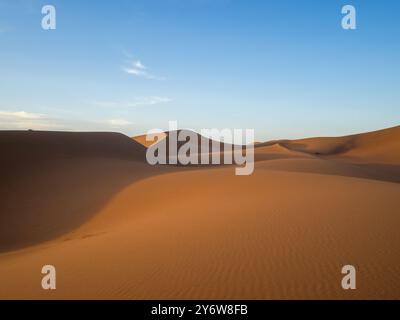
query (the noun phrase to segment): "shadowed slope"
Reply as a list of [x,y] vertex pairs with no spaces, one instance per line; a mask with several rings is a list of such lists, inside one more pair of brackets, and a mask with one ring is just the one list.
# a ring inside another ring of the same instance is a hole
[[57,132],[3,131],[0,135],[0,149],[2,155],[0,159],[0,192],[2,201],[0,203],[0,251],[9,251],[51,239],[75,228],[91,217],[115,193],[125,186],[142,177],[152,174],[158,168],[150,168],[145,161],[145,148],[122,134],[112,133],[79,133]]

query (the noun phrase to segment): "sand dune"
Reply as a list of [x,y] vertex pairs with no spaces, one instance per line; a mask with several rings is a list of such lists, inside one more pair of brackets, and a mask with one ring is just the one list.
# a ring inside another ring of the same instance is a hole
[[284,146],[279,142],[268,142],[266,143],[259,144],[255,146],[255,161],[271,160],[278,159],[284,159],[303,158],[308,159],[313,157],[313,156],[302,152],[290,149]]
[[[212,143],[219,144],[220,150],[224,150],[225,144],[228,148],[232,148],[232,145],[228,143],[223,143],[219,141],[208,138],[191,130],[176,130],[178,131],[164,132],[159,134],[143,135],[138,136],[131,138],[141,144],[147,148],[152,145],[161,142],[165,139],[168,152],[169,148],[169,143],[171,138],[171,134],[173,134],[177,137],[174,139],[178,139],[179,136],[186,137],[186,140],[184,141],[177,140],[177,145],[178,149],[184,145],[187,145],[188,142],[190,146],[191,145],[196,145],[198,152],[201,153],[205,151],[201,149],[201,144],[204,143],[208,146],[208,150],[212,150]],[[191,140],[187,137],[195,138],[198,143],[194,144],[195,140]]]
[[163,139],[167,137],[167,133],[162,133],[164,134],[154,134],[146,135],[146,134],[138,136],[133,137],[132,139],[141,144],[147,148],[153,144],[159,142]]
[[298,140],[284,142],[281,144],[290,149],[315,155],[334,156],[339,156],[342,158],[364,162],[371,162],[394,164],[400,164],[400,126],[396,127],[362,134],[341,137],[327,138],[314,138]]
[[280,161],[268,161],[263,163],[259,168],[266,168],[276,170],[292,172],[314,173],[317,174],[342,176],[362,178],[381,181],[395,182],[400,183],[400,166],[396,165],[348,163],[343,161],[319,159],[317,158],[300,158],[295,161],[293,159],[287,158],[286,159],[282,157]]
[[[224,154],[226,153],[230,155],[234,152],[235,145],[206,137],[191,130],[185,130],[180,130],[160,133],[159,135],[155,134],[149,135],[147,139],[145,135],[138,136],[131,138],[135,141],[138,142],[147,148],[154,147],[160,147],[161,143],[165,145],[165,156],[159,157],[167,164],[175,164],[180,165],[180,162],[175,160],[171,162],[171,158],[176,159],[178,153],[182,146],[186,146],[186,150],[194,151],[198,156],[198,163],[202,163],[202,155],[209,155],[208,160],[210,164],[212,163],[213,155],[219,155],[220,163],[223,164]],[[172,145],[177,145],[171,156],[170,144],[172,140]],[[244,146],[235,146],[240,149],[240,148],[244,149]],[[189,155],[190,151],[187,151],[187,155]],[[174,133],[174,137],[170,136]],[[185,141],[181,141],[184,137]]]
[[2,197],[0,204],[0,252],[24,247],[52,239],[74,229],[90,218],[108,201],[111,196],[127,185],[152,173],[156,168],[149,168],[145,162],[145,148],[121,134],[107,133],[72,133],[50,132],[21,132],[6,131],[0,133],[0,147],[2,154],[0,161],[0,193]]
[[[9,179],[1,183],[2,200],[0,215],[0,298],[47,299],[65,298],[120,299],[310,299],[400,299],[400,257],[397,253],[400,242],[398,204],[400,189],[399,127],[381,131],[339,138],[319,138],[290,141],[286,140],[257,144],[255,170],[252,176],[235,176],[230,167],[189,168],[168,166],[151,167],[143,160],[145,148],[125,136],[110,134],[77,134],[73,137],[63,133],[0,132],[0,147],[8,155],[2,163],[2,169]],[[357,266],[357,291],[345,291],[340,288],[341,268],[345,263]],[[57,290],[49,292],[41,289],[41,266],[52,263],[57,269]],[[36,147],[30,142],[33,134],[39,134]]]

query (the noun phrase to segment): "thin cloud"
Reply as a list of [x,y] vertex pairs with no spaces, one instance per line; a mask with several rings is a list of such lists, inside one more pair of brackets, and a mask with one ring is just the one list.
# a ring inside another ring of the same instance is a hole
[[137,69],[139,69],[143,70],[147,69],[141,62],[140,60],[139,60],[135,62],[134,65]]
[[151,106],[159,104],[167,103],[172,101],[172,99],[165,97],[151,96],[153,97],[147,97],[138,99],[126,105],[129,107],[147,106]]
[[122,127],[127,126],[131,124],[132,123],[124,119],[120,118],[118,119],[110,119],[105,121],[105,123],[113,127]]
[[35,120],[47,118],[47,116],[43,114],[35,113],[31,113],[23,111],[14,112],[4,111],[0,111],[0,117],[3,118],[8,118],[32,120]]
[[167,97],[153,96],[149,96],[151,97],[146,97],[136,98],[130,101],[96,101],[92,102],[92,106],[93,105],[101,107],[119,107],[128,108],[133,107],[152,106],[167,103],[172,101],[173,100]]
[[25,130],[29,129],[42,130],[50,130],[63,129],[63,126],[61,125],[54,119],[45,114],[33,113],[22,111],[15,112],[5,111],[0,111],[0,129],[7,130]]
[[139,60],[135,60],[128,63],[128,66],[125,66],[123,69],[127,74],[135,76],[135,77],[139,77],[152,80],[156,80],[161,81],[165,80],[165,77],[158,76],[151,73],[147,70],[148,68]]
[[53,130],[84,131],[91,131],[114,130],[121,128],[128,128],[132,123],[126,119],[120,118],[115,118],[104,120],[87,120],[81,119],[77,120],[69,119],[62,119],[39,113],[34,113],[22,111],[13,112],[0,110],[0,130],[38,130],[49,131]]

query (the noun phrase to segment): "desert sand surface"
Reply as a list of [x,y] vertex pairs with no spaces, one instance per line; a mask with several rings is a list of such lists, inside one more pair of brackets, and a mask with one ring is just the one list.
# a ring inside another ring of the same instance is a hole
[[[112,133],[77,133],[12,131],[0,132],[1,164],[0,207],[0,299],[400,299],[400,217],[399,213],[400,185],[400,126],[388,129],[344,137],[276,141],[255,144],[255,170],[251,176],[235,176],[234,166],[149,166],[145,160],[146,146],[142,145],[143,138],[135,139]],[[41,267],[48,264],[55,265],[57,272],[57,290],[44,291],[41,287]],[[357,289],[344,291],[341,286],[341,268],[349,263],[357,268]]]

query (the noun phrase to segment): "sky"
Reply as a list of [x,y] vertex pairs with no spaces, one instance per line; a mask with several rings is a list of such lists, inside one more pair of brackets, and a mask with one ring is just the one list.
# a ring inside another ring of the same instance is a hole
[[[400,1],[394,0],[251,0],[115,0],[111,1],[71,0],[0,0],[0,130],[17,129],[97,131],[118,131],[133,137],[155,128],[168,129],[168,120],[177,121],[180,128],[189,128],[199,131],[203,128],[254,128],[256,140],[318,136],[336,136],[375,130],[400,125]],[[356,8],[357,30],[344,30],[341,25],[343,6],[348,4]],[[56,30],[42,30],[43,5],[53,5],[56,10]]]

